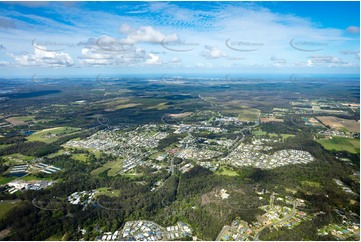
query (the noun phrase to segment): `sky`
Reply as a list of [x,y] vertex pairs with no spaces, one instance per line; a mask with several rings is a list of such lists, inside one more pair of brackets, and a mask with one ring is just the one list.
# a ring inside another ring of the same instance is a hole
[[356,1],[350,2],[177,2],[153,2],[0,2],[0,77],[24,77],[36,75],[41,76],[87,77],[106,73],[108,75],[129,75],[142,76],[150,74],[196,74],[213,75],[230,73],[259,75],[276,74],[343,74],[359,76],[360,64],[360,3]]

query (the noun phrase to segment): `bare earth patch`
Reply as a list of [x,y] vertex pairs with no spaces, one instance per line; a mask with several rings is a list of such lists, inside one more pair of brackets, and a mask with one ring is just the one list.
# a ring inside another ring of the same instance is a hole
[[26,125],[28,124],[24,121],[16,119],[16,117],[12,117],[5,119],[7,122],[15,126],[21,126]]
[[173,114],[169,114],[170,117],[177,118],[183,118],[188,116],[192,114],[194,112],[183,112],[185,113]]

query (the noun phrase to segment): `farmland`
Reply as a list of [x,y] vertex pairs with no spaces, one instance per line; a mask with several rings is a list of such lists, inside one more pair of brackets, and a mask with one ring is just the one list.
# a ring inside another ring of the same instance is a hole
[[360,123],[354,120],[350,120],[332,116],[320,116],[316,118],[325,125],[335,129],[346,129],[350,131],[351,132],[359,133],[360,131]]
[[326,149],[328,150],[343,151],[347,151],[351,153],[360,153],[360,140],[358,139],[347,138],[339,137],[334,137],[331,139],[323,139],[315,140],[319,143]]

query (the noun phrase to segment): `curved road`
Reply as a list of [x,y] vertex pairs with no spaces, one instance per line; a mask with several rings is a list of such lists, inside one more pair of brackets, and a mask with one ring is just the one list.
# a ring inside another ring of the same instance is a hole
[[266,225],[259,230],[258,230],[254,236],[254,240],[257,241],[259,240],[259,236],[262,231],[267,228],[278,224],[290,219],[295,215],[297,206],[297,201],[293,201],[293,209],[291,213],[290,214],[286,216],[282,219],[276,222]]

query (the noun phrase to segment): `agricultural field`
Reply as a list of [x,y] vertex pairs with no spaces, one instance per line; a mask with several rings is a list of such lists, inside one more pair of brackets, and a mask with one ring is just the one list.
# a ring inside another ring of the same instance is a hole
[[258,119],[261,112],[260,110],[243,105],[241,101],[237,100],[233,101],[227,102],[221,104],[222,108],[219,110],[222,114],[227,115],[234,115],[238,116],[239,120],[242,121],[254,121]]
[[29,121],[28,120],[26,117],[22,117],[22,116],[20,117],[10,117],[6,119],[5,120],[9,123],[15,126],[25,126],[29,124],[25,121],[25,120]]
[[319,143],[324,147],[324,148],[328,150],[343,151],[347,151],[351,153],[360,153],[360,140],[358,139],[339,137],[334,137],[331,139],[319,139],[315,141]]
[[82,129],[78,128],[68,127],[54,127],[56,128],[51,128],[42,130],[34,133],[27,137],[27,140],[30,141],[38,141],[46,143],[51,143],[57,140],[61,137],[71,134],[72,134]]
[[343,119],[338,117],[330,116],[318,116],[320,117],[315,117],[326,126],[330,126],[331,128],[343,130],[346,129],[351,132],[358,133],[360,133],[360,123],[354,120]]

